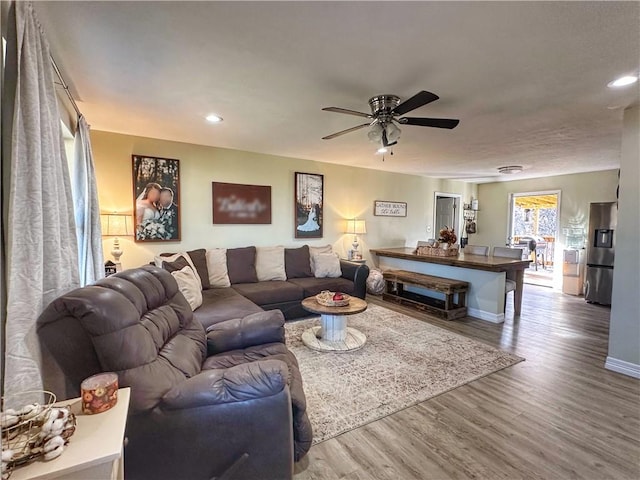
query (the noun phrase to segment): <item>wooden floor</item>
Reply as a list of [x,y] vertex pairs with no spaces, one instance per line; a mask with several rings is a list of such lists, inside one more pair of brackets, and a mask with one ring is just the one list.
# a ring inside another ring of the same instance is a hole
[[[294,479],[386,479],[395,480],[428,479],[640,479],[640,381],[604,369],[608,339],[609,309],[539,286],[525,285],[521,318],[513,320],[512,297],[508,298],[506,323],[499,325],[469,318],[448,322],[390,304],[384,305],[433,324],[485,342],[524,357],[526,361],[312,447],[307,457],[296,466]],[[367,298],[373,303],[384,304],[379,299]]]

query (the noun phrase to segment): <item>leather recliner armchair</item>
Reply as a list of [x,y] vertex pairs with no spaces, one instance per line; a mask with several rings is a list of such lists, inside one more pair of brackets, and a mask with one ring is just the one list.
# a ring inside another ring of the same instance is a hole
[[212,479],[232,470],[239,479],[284,479],[293,477],[293,463],[305,455],[311,444],[312,436],[297,360],[284,344],[284,318],[278,310],[258,313],[216,324],[207,335],[169,273],[152,265],[112,275],[92,285],[75,290],[57,299],[48,306],[38,320],[38,335],[66,377],[68,392],[62,393],[64,398],[77,397],[82,379],[101,372],[113,371],[118,374],[120,387],[131,386],[131,400],[126,432],[125,473],[127,479]]

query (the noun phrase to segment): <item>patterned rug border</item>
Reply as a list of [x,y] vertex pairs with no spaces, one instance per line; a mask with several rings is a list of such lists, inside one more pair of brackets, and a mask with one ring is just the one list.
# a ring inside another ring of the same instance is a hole
[[[417,397],[397,406],[392,406],[389,402],[383,403],[365,412],[365,417],[350,424],[343,425],[330,431],[325,431],[314,423],[318,416],[322,417],[322,412],[316,412],[317,406],[313,404],[310,394],[312,389],[309,385],[310,373],[305,371],[307,357],[317,360],[323,358],[328,361],[321,362],[328,372],[330,360],[336,360],[340,363],[358,352],[345,352],[341,353],[312,351],[302,344],[300,337],[301,332],[313,325],[318,325],[319,316],[314,316],[294,321],[287,322],[285,326],[288,346],[294,353],[299,361],[308,399],[308,412],[314,428],[313,445],[318,444],[335,437],[377,421],[431,399],[513,366],[525,360],[525,358],[493,346],[480,340],[459,334],[421,320],[406,314],[378,305],[370,304],[368,309],[364,314],[349,317],[349,325],[358,327],[362,330],[367,328],[358,324],[358,319],[378,314],[386,319],[389,315],[412,327],[411,322],[419,322],[414,324],[417,332],[421,330],[430,336],[437,335],[440,341],[448,341],[453,340],[465,344],[473,344],[480,353],[489,352],[495,355],[494,362],[500,359],[508,360],[508,364],[491,367],[487,370],[471,375],[463,375],[462,379],[442,389],[430,394],[425,391],[430,385],[420,385],[410,395]],[[325,407],[329,402],[323,398],[321,407]],[[374,326],[374,331],[383,331],[384,327],[377,330]],[[365,348],[371,343],[369,339]],[[333,410],[333,414],[339,413]]]

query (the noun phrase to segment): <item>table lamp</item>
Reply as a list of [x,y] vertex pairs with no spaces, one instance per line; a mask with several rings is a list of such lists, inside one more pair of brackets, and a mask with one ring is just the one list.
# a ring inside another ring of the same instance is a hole
[[129,236],[133,235],[132,220],[132,215],[123,213],[110,213],[101,215],[102,237],[114,237],[113,247],[110,253],[113,256],[117,271],[121,271],[122,267],[121,268],[120,258],[123,253],[120,247],[119,238],[117,237],[125,236]]
[[350,260],[351,259],[362,259],[362,254],[358,250],[359,243],[358,242],[358,234],[366,234],[366,227],[365,220],[352,219],[347,221],[347,228],[345,233],[354,234],[352,246],[353,248]]

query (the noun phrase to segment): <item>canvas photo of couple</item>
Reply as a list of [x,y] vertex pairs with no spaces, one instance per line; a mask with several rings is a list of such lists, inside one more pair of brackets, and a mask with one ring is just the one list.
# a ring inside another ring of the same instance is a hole
[[179,160],[169,159],[133,155],[133,171],[135,206],[135,241],[180,241],[179,180]]

